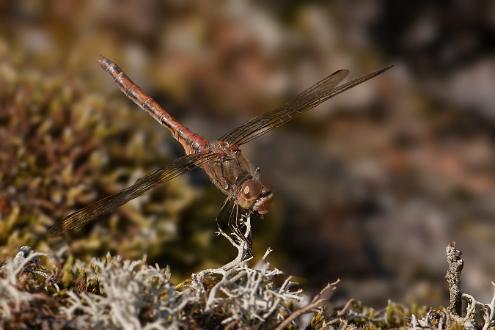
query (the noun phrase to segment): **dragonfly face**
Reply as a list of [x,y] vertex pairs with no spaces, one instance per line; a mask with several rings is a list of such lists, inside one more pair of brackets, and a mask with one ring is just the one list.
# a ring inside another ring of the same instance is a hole
[[244,181],[241,186],[237,198],[237,202],[242,208],[247,209],[251,209],[261,215],[268,214],[270,206],[273,195],[270,189],[262,184],[259,179],[252,178]]

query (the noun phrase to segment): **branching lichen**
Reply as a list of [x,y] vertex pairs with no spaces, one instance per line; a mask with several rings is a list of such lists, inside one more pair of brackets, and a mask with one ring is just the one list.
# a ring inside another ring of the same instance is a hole
[[[15,328],[20,326],[39,327],[45,323],[53,327],[119,329],[251,328],[276,329],[293,328],[305,324],[308,329],[375,328],[450,329],[454,328],[487,329],[495,325],[495,282],[493,299],[488,303],[481,303],[472,296],[462,292],[460,282],[463,261],[461,257],[462,253],[451,243],[447,248],[448,271],[446,277],[449,287],[451,306],[434,308],[420,307],[410,308],[390,301],[385,308],[378,310],[365,306],[361,302],[351,299],[341,307],[329,309],[326,303],[339,281],[329,284],[309,301],[301,289],[294,288],[295,283],[267,261],[270,249],[255,263],[252,256],[246,259],[250,252],[248,237],[251,233],[251,218],[245,215],[240,221],[243,230],[234,230],[228,234],[219,227],[219,235],[226,238],[237,250],[235,259],[218,268],[207,269],[192,275],[190,280],[177,286],[172,283],[169,269],[147,265],[145,257],[139,260],[128,260],[108,254],[105,258],[95,258],[88,263],[66,256],[66,249],[42,259],[28,247],[21,247],[15,257],[7,259],[0,268],[0,327]],[[311,320],[300,321],[302,315],[312,313]]]
[[23,253],[25,252],[21,251],[13,258],[9,258],[1,268],[0,266],[0,320],[9,320],[12,316],[12,310],[19,310],[21,304],[32,299],[32,295],[28,292],[23,291],[18,289],[17,284],[17,276],[21,273],[28,263],[36,258],[41,254],[32,254],[26,258]]
[[[329,308],[326,302],[335,289],[337,282],[329,284],[309,301],[301,289],[294,288],[294,282],[267,261],[270,249],[256,262],[241,257],[248,247],[232,233],[219,232],[237,246],[238,254],[234,260],[217,269],[208,269],[193,275],[191,279],[177,286],[172,283],[169,269],[146,265],[145,258],[133,261],[110,255],[87,263],[80,261],[64,261],[63,254],[49,255],[40,260],[41,253],[36,253],[27,247],[22,247],[14,258],[8,258],[0,268],[0,326],[7,328],[29,327],[34,328],[47,324],[53,327],[119,329],[183,329],[188,328],[281,329],[305,326],[309,329],[375,328],[448,329],[488,329],[494,326],[495,306],[495,283],[493,297],[489,303],[481,303],[468,293],[462,293],[459,281],[455,281],[464,306],[460,314],[452,313],[448,307],[409,307],[389,301],[385,308],[378,310],[366,306],[352,298],[340,307]],[[460,279],[460,252],[451,246],[447,250],[450,263],[449,270],[454,279]],[[244,224],[249,233],[250,219],[245,217]],[[307,312],[312,314],[310,320],[300,320]],[[67,277],[67,272],[73,273],[62,285],[62,279]]]
[[[199,276],[195,276],[189,285],[181,286],[180,291],[170,283],[170,271],[146,265],[144,260],[132,261],[109,256],[103,259],[95,259],[88,265],[82,265],[86,280],[87,290],[91,287],[93,292],[84,292],[77,294],[69,289],[66,293],[68,298],[65,306],[61,310],[67,319],[72,320],[71,325],[80,328],[92,327],[134,329],[146,329],[179,328],[184,327],[188,324],[205,325],[212,316],[217,315],[218,325],[255,326],[280,322],[287,315],[291,313],[290,305],[301,299],[302,290],[292,290],[292,283],[289,276],[281,285],[276,285],[276,278],[283,273],[270,265],[266,260],[269,251],[252,268],[247,265],[247,259],[225,269],[210,270]],[[213,278],[214,275],[222,274],[221,279]]]
[[286,328],[292,321],[301,316],[321,306],[326,302],[336,289],[337,285],[340,280],[338,280],[332,283],[329,283],[313,298],[310,303],[303,307],[293,312],[292,314],[279,324],[275,330],[281,330]]
[[[40,253],[32,253],[28,247],[21,247],[15,257],[7,259],[4,264],[0,267],[0,326],[3,322],[11,319],[14,312],[21,310],[21,305],[28,302],[33,299],[33,294],[21,289],[20,290],[19,279],[23,272],[27,272],[32,271],[30,266],[37,266],[39,261],[39,257],[45,254]],[[39,274],[44,275],[44,273],[37,271]]]
[[161,269],[157,266],[153,267],[145,264],[145,260],[132,261],[108,255],[103,259],[94,259],[84,270],[87,279],[85,283],[97,283],[97,293],[84,292],[78,295],[72,291],[67,291],[68,303],[62,310],[67,319],[72,319],[77,328],[94,327],[99,327],[107,329],[161,329],[173,327],[178,327],[179,316],[176,314],[190,301],[184,292],[177,292],[170,282],[170,273],[168,269]]

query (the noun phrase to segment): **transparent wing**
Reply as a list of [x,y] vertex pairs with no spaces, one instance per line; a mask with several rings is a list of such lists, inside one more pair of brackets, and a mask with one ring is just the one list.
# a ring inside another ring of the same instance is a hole
[[265,114],[255,117],[244,124],[232,130],[224,135],[219,139],[233,144],[240,145],[244,144],[266,133],[272,129],[283,125],[290,121],[295,117],[315,107],[333,97],[370,79],[381,74],[393,66],[389,66],[376,71],[350,81],[344,84],[338,85],[348,74],[349,70],[338,70],[298,95],[293,100],[274,110]]
[[79,229],[98,216],[102,214],[113,210],[160,184],[168,181],[186,172],[191,169],[196,165],[200,165],[214,157],[219,155],[216,153],[201,153],[188,155],[177,159],[163,168],[158,169],[139,179],[131,186],[115,194],[103,198],[69,215],[49,228],[49,235],[56,235],[72,230]]

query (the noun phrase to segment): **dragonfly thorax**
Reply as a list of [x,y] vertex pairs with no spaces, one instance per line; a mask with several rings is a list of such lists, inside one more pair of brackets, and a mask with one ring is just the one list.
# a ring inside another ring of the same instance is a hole
[[243,209],[252,210],[261,214],[265,214],[269,212],[269,207],[273,196],[270,188],[263,184],[260,179],[259,171],[255,170],[243,155],[240,149],[220,141],[211,144],[212,151],[219,152],[222,156],[216,159],[213,159],[204,165],[203,168],[210,178],[213,183]]

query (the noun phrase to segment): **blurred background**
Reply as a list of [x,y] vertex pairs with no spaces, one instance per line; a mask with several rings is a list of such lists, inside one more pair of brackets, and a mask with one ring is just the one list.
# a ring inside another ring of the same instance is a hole
[[132,259],[147,254],[149,261],[170,266],[176,282],[186,279],[191,272],[225,263],[235,255],[233,249],[215,234],[215,218],[224,198],[200,171],[183,176],[107,215],[81,231],[59,239],[47,239],[46,228],[57,218],[94,200],[124,188],[149,171],[182,155],[182,150],[165,129],[126,99],[95,61],[100,53],[116,61],[130,76],[188,127],[212,140],[255,115],[267,112],[333,71],[347,67],[355,77],[394,63],[394,69],[327,102],[292,123],[246,145],[243,150],[273,188],[275,199],[271,214],[255,221],[254,244],[258,257],[270,246],[274,249],[270,261],[295,277],[305,289],[316,290],[338,277],[342,279],[337,299],[356,298],[371,306],[383,306],[389,298],[405,303],[445,303],[445,245],[455,239],[466,260],[463,275],[464,290],[488,301],[495,268],[495,202],[495,92],[495,59],[494,55],[495,1],[400,1],[166,1],[145,0],[37,1],[0,1],[0,261],[22,245],[87,259],[110,251]]

